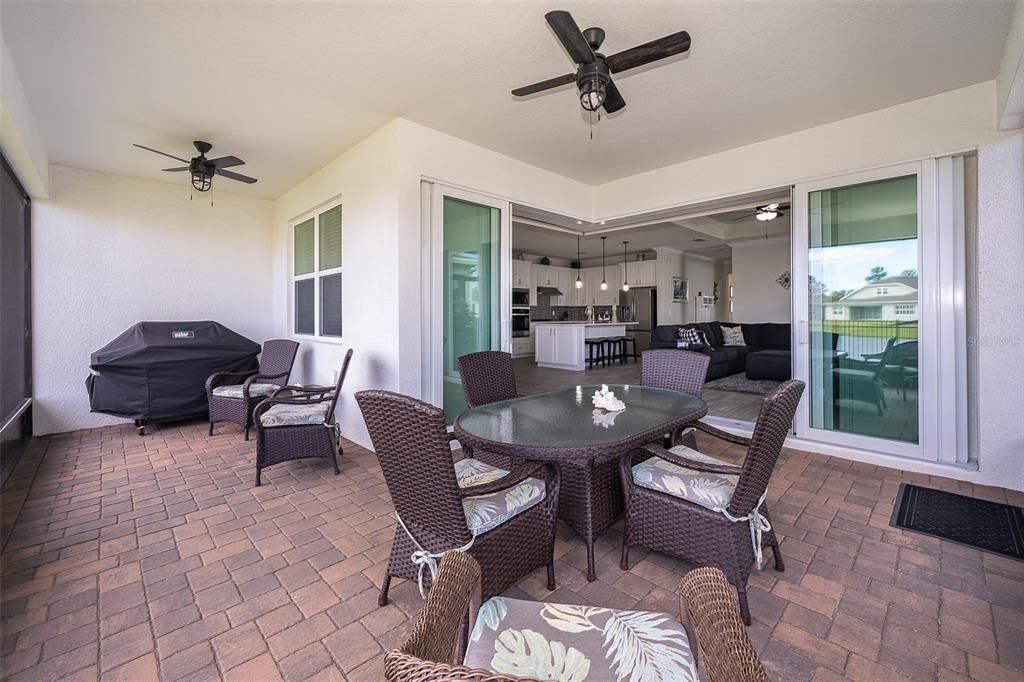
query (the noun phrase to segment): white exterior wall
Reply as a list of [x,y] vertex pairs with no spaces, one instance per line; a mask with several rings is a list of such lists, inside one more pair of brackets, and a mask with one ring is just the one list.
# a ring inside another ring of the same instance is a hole
[[207,194],[190,201],[186,176],[176,185],[55,166],[50,167],[50,199],[32,201],[34,429],[36,435],[126,422],[118,418],[90,413],[85,384],[91,354],[135,322],[146,320],[215,320],[260,344],[273,335],[270,270],[273,251],[271,236],[272,202],[216,191],[212,208]]
[[[398,227],[397,128],[393,122],[381,129],[277,199],[273,209],[273,265],[271,278],[275,334],[301,341],[292,381],[304,383],[331,384],[347,350],[353,348],[353,357],[335,416],[345,437],[365,447],[371,445],[353,393],[368,388],[399,390],[399,232]],[[313,209],[337,204],[339,199],[342,207],[343,338],[315,341],[293,335],[291,292],[292,254],[292,222]]]

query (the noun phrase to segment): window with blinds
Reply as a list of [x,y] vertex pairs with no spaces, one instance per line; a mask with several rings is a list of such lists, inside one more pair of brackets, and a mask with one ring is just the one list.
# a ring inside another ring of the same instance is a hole
[[293,228],[293,261],[292,290],[294,333],[300,335],[340,338],[342,334],[342,206],[337,205],[295,224]]

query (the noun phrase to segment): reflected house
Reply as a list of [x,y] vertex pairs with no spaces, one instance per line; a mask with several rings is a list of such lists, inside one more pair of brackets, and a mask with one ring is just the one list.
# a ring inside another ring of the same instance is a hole
[[857,321],[878,320],[908,322],[917,320],[918,284],[916,277],[888,277],[860,287],[837,301],[826,303],[824,319]]

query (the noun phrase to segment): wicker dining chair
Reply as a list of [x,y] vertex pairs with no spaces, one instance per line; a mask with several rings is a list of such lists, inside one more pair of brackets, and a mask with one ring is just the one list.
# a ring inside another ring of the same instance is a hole
[[338,461],[343,452],[335,414],[338,401],[354,350],[350,349],[345,354],[335,387],[307,387],[286,385],[277,390],[255,408],[253,416],[257,437],[256,460],[256,486],[261,486],[261,469],[283,462],[307,458],[323,458],[333,461],[335,475],[340,474]]
[[552,465],[535,462],[517,463],[509,472],[470,458],[453,462],[451,446],[455,436],[447,432],[443,412],[436,407],[410,397],[388,391],[368,390],[356,394],[399,521],[378,600],[381,606],[386,605],[391,577],[416,580],[424,574],[410,557],[420,549],[435,554],[463,546],[483,567],[482,587],[485,598],[501,592],[538,567],[547,566],[548,589],[555,589],[553,554],[559,485],[558,469]]
[[683,350],[659,349],[643,351],[642,355],[641,380],[642,385],[668,389],[686,393],[699,397],[702,395],[710,359],[706,354]]
[[[286,384],[293,366],[299,343],[289,340],[277,339],[266,341],[263,346],[258,370],[250,372],[218,372],[208,376],[205,387],[209,408],[209,436],[213,435],[215,422],[224,421],[234,422],[245,429],[245,440],[249,441],[249,431],[253,424],[253,410],[256,405],[277,389]],[[238,380],[245,376],[243,383],[223,384],[224,379]]]
[[[530,678],[518,677],[488,669],[463,665],[463,625],[468,621],[471,631],[478,617],[480,566],[471,556],[460,552],[447,552],[441,560],[436,581],[430,592],[408,639],[398,648],[386,653],[384,663],[384,679],[388,682],[437,682],[455,680],[478,682],[535,682]],[[680,617],[693,658],[709,682],[766,682],[765,672],[738,616],[729,585],[721,571],[713,568],[699,568],[685,575],[678,587]],[[589,670],[591,678],[605,679],[595,668],[604,662],[598,661]],[[538,630],[544,625],[539,615],[544,605],[536,603]],[[561,633],[566,645],[573,644],[572,633]],[[668,614],[651,614],[665,617],[655,619],[663,622],[673,620]],[[490,615],[481,611],[486,627]]]
[[756,557],[753,528],[759,513],[770,527],[761,533],[757,553],[766,545],[772,549],[776,570],[784,571],[784,564],[765,501],[766,491],[805,386],[803,382],[792,380],[783,383],[764,398],[751,439],[733,435],[699,421],[696,428],[728,442],[747,446],[747,453],[742,466],[732,465],[699,453],[692,428],[683,434],[682,444],[668,450],[654,443],[620,458],[620,472],[625,493],[626,514],[620,567],[628,571],[630,545],[638,545],[678,557],[702,566],[715,566],[722,570],[737,590],[743,622],[750,625],[750,615],[746,594],[747,581]]
[[[641,385],[668,389],[690,394],[700,398],[702,394],[710,361],[710,355],[685,350],[658,349],[644,351],[641,356]],[[674,433],[667,436],[665,446],[676,445],[684,429],[680,428]]]
[[[468,408],[519,397],[517,390],[512,357],[509,353],[497,351],[481,351],[460,356],[457,361],[462,386]],[[463,446],[466,454],[493,466],[505,468],[512,465],[511,460],[505,456],[483,451],[472,451]]]

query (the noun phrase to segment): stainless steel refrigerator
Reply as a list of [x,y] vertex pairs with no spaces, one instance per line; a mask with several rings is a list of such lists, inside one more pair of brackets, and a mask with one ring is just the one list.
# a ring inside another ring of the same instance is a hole
[[626,326],[626,335],[635,338],[637,352],[641,352],[650,348],[652,332],[657,324],[657,289],[652,287],[640,287],[621,292],[619,301],[621,313],[620,319],[625,322],[634,322],[638,324]]

